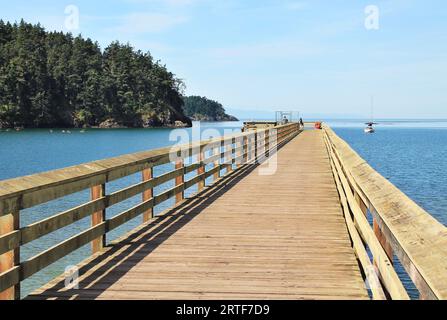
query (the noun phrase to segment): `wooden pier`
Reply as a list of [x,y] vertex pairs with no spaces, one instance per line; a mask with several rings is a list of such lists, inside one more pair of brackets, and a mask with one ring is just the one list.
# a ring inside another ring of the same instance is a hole
[[[47,173],[0,182],[0,299],[20,298],[20,282],[84,245],[92,243],[92,256],[79,265],[79,288],[67,288],[64,274],[29,295],[28,299],[392,299],[406,300],[409,296],[395,270],[394,263],[398,258],[419,291],[421,299],[447,299],[447,229],[376,172],[327,126],[320,130],[303,130],[296,122],[282,126],[258,130],[189,145],[151,151],[100,161]],[[92,201],[28,226],[19,226],[19,211],[86,189],[91,189]],[[92,223],[90,228],[25,261],[19,259],[20,247],[41,237],[90,216]],[[107,246],[105,240],[108,232],[140,215],[144,218],[141,226]],[[108,182],[142,171],[142,182],[111,194],[106,192]],[[107,220],[104,212],[111,206],[138,194],[142,194],[142,203]],[[175,198],[175,207],[154,217],[153,207],[171,198]],[[175,170],[157,177],[153,177],[153,167],[175,162]],[[176,186],[159,194],[153,194],[154,187],[173,180]],[[188,198],[184,198],[184,191],[198,184],[198,193]],[[190,165],[183,161],[192,156],[197,161]],[[184,177],[191,172],[198,173],[190,181]],[[212,176],[215,182],[205,184]]]

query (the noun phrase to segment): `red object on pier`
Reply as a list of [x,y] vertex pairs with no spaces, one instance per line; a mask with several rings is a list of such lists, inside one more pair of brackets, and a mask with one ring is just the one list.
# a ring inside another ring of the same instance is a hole
[[315,129],[322,129],[322,123],[320,122],[316,122],[315,125]]

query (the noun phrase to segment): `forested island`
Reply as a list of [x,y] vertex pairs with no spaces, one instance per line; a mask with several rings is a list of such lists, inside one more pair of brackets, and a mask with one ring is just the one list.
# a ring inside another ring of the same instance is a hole
[[13,24],[0,21],[0,128],[101,127],[107,128],[114,127],[191,126],[191,121],[184,113],[182,91],[185,85],[160,62],[154,60],[151,54],[135,50],[128,44],[114,42],[102,51],[98,43],[80,36],[74,37],[70,33],[48,32],[39,24],[35,25],[23,22]]
[[205,97],[196,96],[184,97],[184,110],[186,115],[195,121],[239,121],[236,117],[226,114],[224,107],[220,103]]

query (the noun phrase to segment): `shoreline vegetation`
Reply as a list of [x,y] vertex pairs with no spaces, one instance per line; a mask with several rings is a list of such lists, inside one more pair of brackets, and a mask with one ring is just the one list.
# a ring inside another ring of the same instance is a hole
[[221,122],[219,121],[240,121],[235,117],[227,114],[223,106],[219,102],[209,99],[205,97],[195,96],[184,97],[184,110],[187,116],[194,121]]
[[[236,118],[226,115],[222,105],[214,101],[203,98],[197,99],[184,96],[185,84],[171,72],[159,60],[155,61],[149,52],[136,51],[131,45],[113,42],[103,50],[96,41],[80,36],[75,37],[69,33],[47,31],[39,24],[34,25],[23,21],[13,24],[0,20],[0,129],[49,128],[141,128],[164,127],[192,127],[192,119],[223,121]],[[191,100],[201,104],[197,107],[191,106]],[[184,107],[185,101],[188,106],[185,113]],[[190,110],[199,110],[198,115]]]

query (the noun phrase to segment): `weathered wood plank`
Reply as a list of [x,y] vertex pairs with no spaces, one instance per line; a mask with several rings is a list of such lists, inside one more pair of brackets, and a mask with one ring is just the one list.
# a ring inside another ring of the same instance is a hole
[[[142,178],[143,182],[149,181],[154,178],[153,177],[153,172],[152,168],[149,168],[142,171]],[[143,213],[143,223],[145,223],[153,219],[154,215],[153,208],[150,208]],[[153,188],[151,188],[143,192],[142,197],[142,201],[145,202],[153,197]]]
[[[180,186],[184,184],[184,161],[182,160],[178,160],[175,165],[176,170],[182,170],[182,175],[178,176],[175,180],[175,184],[176,186]],[[183,201],[184,197],[184,189],[181,190],[181,191],[176,194],[176,204],[177,204]]]
[[[105,233],[99,237],[93,240],[91,244],[92,252],[94,254],[103,250],[106,244],[106,240]],[[103,223],[106,219],[106,214],[105,209],[103,209],[93,213],[91,217],[91,226],[94,227]],[[91,199],[92,201],[103,198],[106,195],[105,184],[95,186],[91,188]]]
[[[204,162],[206,157],[203,149],[202,147],[198,156],[198,161],[201,165],[200,166],[197,170],[197,175],[200,176],[201,176],[205,173],[206,169],[204,164],[202,163]],[[203,190],[205,187],[205,181],[204,179],[200,179],[198,182],[198,190],[199,192]]]
[[[0,235],[6,235],[6,241],[9,237],[9,241],[5,246],[11,250],[0,253],[0,274],[4,273],[18,265],[20,261],[20,250],[15,244],[17,241],[16,237],[17,235],[16,231],[20,228],[20,216],[19,212],[14,212],[10,214],[0,217]],[[14,283],[10,283],[10,286],[0,288],[0,300],[12,300],[20,298],[20,285],[16,282]]]

